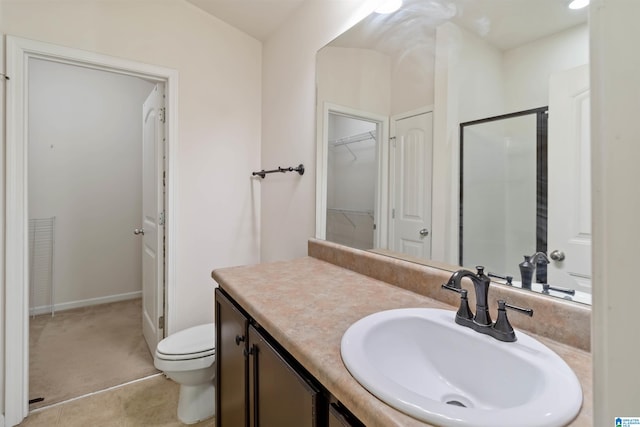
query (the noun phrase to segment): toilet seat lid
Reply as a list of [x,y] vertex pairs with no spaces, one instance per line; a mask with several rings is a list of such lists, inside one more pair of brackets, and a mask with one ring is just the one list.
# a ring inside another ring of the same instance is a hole
[[158,343],[157,350],[158,353],[168,355],[194,355],[200,353],[211,353],[215,348],[215,323],[210,323],[196,326],[177,332],[162,340]]

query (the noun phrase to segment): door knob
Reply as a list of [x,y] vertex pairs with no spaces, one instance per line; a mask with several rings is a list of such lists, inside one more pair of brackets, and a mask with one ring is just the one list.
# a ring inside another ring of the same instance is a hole
[[555,250],[550,253],[550,258],[555,261],[562,261],[565,259],[565,255],[564,252],[557,250]]
[[424,228],[420,230],[419,233],[421,237],[426,237],[429,233],[429,231],[425,228]]
[[144,230],[143,228],[137,229],[138,228],[134,229],[134,234],[137,235],[144,235]]

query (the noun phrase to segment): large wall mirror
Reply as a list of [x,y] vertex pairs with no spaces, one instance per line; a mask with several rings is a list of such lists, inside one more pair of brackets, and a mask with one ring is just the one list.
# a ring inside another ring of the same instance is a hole
[[[406,0],[401,9],[388,15],[375,12],[322,48],[317,55],[317,204],[316,237],[359,248],[426,263],[435,262],[470,268],[485,264],[496,276],[495,281],[521,286],[520,264],[539,251],[532,288],[556,297],[590,303],[591,271],[588,44],[587,10],[568,9],[569,0]],[[546,154],[536,151],[538,111],[545,115],[547,129]],[[510,185],[480,181],[498,175]],[[493,118],[514,116],[518,121],[497,123]],[[518,113],[535,110],[533,117]],[[506,222],[504,212],[515,211]],[[540,200],[546,201],[542,212]]]

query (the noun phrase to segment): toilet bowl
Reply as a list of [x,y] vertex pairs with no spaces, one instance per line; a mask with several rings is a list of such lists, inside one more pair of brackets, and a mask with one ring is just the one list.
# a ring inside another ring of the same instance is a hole
[[180,384],[178,411],[178,419],[185,424],[192,424],[211,417],[215,415],[215,391],[214,382],[216,366],[215,361],[215,325],[211,323],[196,326],[180,331],[169,336],[158,343],[154,357],[154,364],[156,368],[164,372],[167,377]]

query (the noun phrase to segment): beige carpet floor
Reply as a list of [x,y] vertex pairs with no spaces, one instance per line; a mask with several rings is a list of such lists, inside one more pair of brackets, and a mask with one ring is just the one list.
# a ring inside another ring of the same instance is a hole
[[[181,427],[186,426],[177,419],[177,409],[179,390],[179,385],[160,374],[149,378],[88,396],[31,412],[19,427]],[[202,422],[190,425],[190,427],[215,427],[215,418],[211,418]]]
[[145,377],[158,372],[153,365],[153,359],[142,335],[141,299],[126,301],[106,304],[57,312],[53,317],[47,314],[30,318],[30,350],[29,399],[44,398],[42,402],[30,404],[31,410]]

